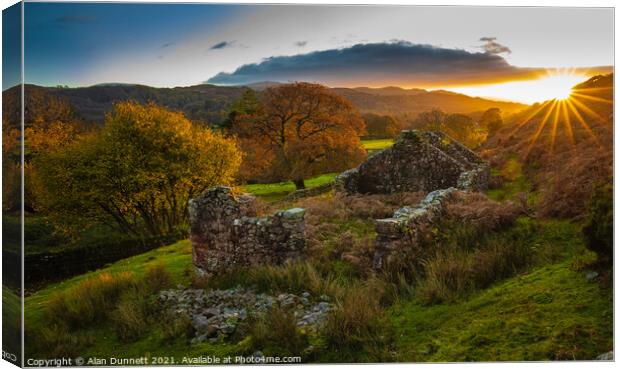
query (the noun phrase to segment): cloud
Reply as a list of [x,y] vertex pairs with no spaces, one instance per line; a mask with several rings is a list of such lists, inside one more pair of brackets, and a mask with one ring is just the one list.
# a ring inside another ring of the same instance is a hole
[[492,54],[511,53],[511,49],[508,47],[497,42],[496,43],[497,37],[483,37],[478,40],[484,42],[484,45],[480,47],[486,52]]
[[169,42],[164,44],[160,47],[163,48],[167,48],[171,46],[175,45],[175,42]]
[[304,40],[305,41],[298,41],[293,44],[298,47],[302,47],[306,46],[308,42]]
[[347,48],[333,49],[289,56],[270,57],[258,63],[243,65],[231,73],[222,72],[209,79],[208,83],[231,85],[245,84],[263,81],[285,82],[298,80],[319,82],[333,86],[357,86],[362,85],[375,86],[395,84],[401,86],[455,86],[476,83],[490,83],[518,79],[532,79],[544,72],[542,69],[520,68],[510,65],[504,58],[496,54],[485,52],[470,52],[465,50],[442,48],[429,45],[414,44],[404,41],[397,42],[358,44]]
[[210,47],[209,50],[216,50],[232,47],[235,42],[236,41],[224,41],[217,43]]

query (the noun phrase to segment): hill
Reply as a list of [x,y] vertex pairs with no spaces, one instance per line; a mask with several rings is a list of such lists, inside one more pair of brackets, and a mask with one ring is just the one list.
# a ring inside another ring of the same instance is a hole
[[481,111],[494,107],[500,108],[503,112],[513,112],[523,109],[528,106],[519,103],[503,102],[471,97],[466,95],[442,90],[429,91],[421,89],[404,89],[396,87],[374,88],[362,87],[360,88],[334,88],[335,91],[351,101],[361,112],[369,112],[383,114],[415,114],[435,108],[439,108],[447,113],[469,113]]
[[490,160],[493,166],[499,168],[499,177],[505,181],[521,181],[524,192],[531,190],[539,190],[542,194],[540,209],[544,215],[552,216],[573,217],[582,214],[590,198],[594,188],[604,183],[610,183],[613,173],[613,74],[594,77],[573,87],[571,96],[564,100],[552,100],[537,104],[512,116],[500,131],[484,143],[482,150],[483,155]]
[[[58,118],[49,116],[49,111],[56,112],[62,107],[63,117],[70,116],[73,120],[77,117],[87,122],[102,123],[106,114],[115,102],[131,100],[141,103],[153,102],[174,111],[180,111],[193,121],[218,124],[224,120],[232,104],[249,88],[259,92],[275,84],[270,82],[265,82],[246,86],[229,87],[204,84],[186,87],[158,88],[140,85],[113,83],[76,88],[56,87],[45,87],[33,85],[26,85],[26,123],[36,116],[44,116],[48,118]],[[523,104],[493,101],[445,91],[428,91],[421,89],[404,89],[397,87],[373,88],[362,87],[352,89],[335,87],[333,91],[349,99],[361,113],[395,114],[415,114],[435,108],[439,108],[448,113],[470,113],[497,107],[506,112],[512,112],[525,108]],[[18,85],[3,92],[4,118],[18,126],[20,117],[19,106],[20,90]]]

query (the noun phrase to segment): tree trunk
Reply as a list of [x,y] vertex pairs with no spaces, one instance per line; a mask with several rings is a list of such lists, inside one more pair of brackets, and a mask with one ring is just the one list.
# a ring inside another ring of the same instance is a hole
[[293,181],[295,185],[297,190],[305,189],[305,186],[304,179],[296,179],[298,180],[293,180]]

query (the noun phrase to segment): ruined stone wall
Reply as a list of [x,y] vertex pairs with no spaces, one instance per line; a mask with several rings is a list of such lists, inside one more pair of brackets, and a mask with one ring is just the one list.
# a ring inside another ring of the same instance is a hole
[[216,187],[189,201],[190,238],[193,248],[193,262],[199,272],[210,275],[239,266],[270,264],[281,264],[287,260],[299,257],[305,249],[305,232],[304,209],[296,208],[278,212],[270,216],[259,217],[251,216],[251,204],[254,199],[250,196],[235,197],[229,187]]
[[490,170],[488,165],[472,151],[441,132],[402,131],[392,147],[384,150],[369,158],[357,168],[346,171],[335,178],[335,186],[338,191],[351,194],[356,193],[368,194],[379,193],[390,193],[410,191],[431,191],[453,187],[468,190],[484,190],[488,185]]
[[392,218],[379,219],[375,220],[375,229],[377,233],[373,263],[374,268],[380,269],[394,257],[403,258],[411,258],[423,252],[420,244],[423,231],[430,227],[439,220],[444,210],[445,204],[452,199],[458,190],[454,188],[448,188],[431,192],[415,207],[404,207],[395,211]]

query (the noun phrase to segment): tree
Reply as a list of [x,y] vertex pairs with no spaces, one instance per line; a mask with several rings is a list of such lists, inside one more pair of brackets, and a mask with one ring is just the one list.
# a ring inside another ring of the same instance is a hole
[[235,142],[200,126],[194,125],[180,113],[174,113],[154,105],[141,106],[130,102],[117,104],[108,116],[102,129],[82,137],[67,147],[41,157],[38,163],[41,180],[45,185],[47,194],[44,203],[49,211],[64,223],[80,225],[85,222],[102,222],[119,228],[123,232],[139,236],[159,236],[174,232],[186,222],[188,200],[214,185],[231,184],[242,158]]
[[298,189],[305,188],[304,179],[322,173],[345,170],[360,163],[366,153],[361,145],[359,136],[364,133],[364,122],[350,102],[321,85],[308,83],[293,83],[269,88],[260,95],[258,110],[252,113],[240,115],[234,123],[232,131],[239,137],[245,156],[243,171],[247,177],[251,177],[274,181],[292,180]]
[[400,127],[394,117],[387,115],[380,115],[372,113],[368,113],[363,115],[366,126],[367,133],[367,137],[382,138],[392,138],[396,136],[400,131]]
[[441,125],[441,130],[448,135],[463,144],[471,148],[474,148],[481,144],[486,138],[486,131],[480,127],[472,118],[466,115],[456,113],[458,114],[451,114],[446,116],[444,121]]
[[500,129],[503,125],[503,120],[501,114],[501,110],[498,108],[490,108],[484,112],[481,118],[480,122],[481,126],[486,128],[490,135],[492,135]]
[[259,109],[259,102],[255,92],[251,89],[247,89],[244,93],[239,100],[236,101],[232,106],[228,114],[226,119],[221,123],[221,127],[228,129],[232,128],[243,116],[252,115],[257,113]]
[[415,124],[418,127],[425,130],[434,131],[441,131],[441,126],[445,119],[446,115],[444,112],[437,108],[433,108],[432,110],[420,113],[417,118]]

